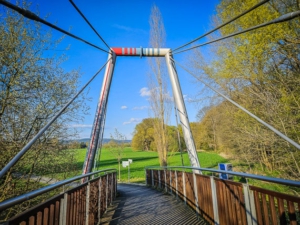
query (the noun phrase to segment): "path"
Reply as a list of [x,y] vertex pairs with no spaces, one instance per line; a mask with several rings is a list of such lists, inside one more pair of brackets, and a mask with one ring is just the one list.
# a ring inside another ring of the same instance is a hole
[[200,219],[198,220],[195,212],[187,206],[180,200],[176,200],[176,198],[145,186],[126,184],[118,184],[118,193],[119,195],[114,202],[113,206],[110,207],[107,212],[101,220],[101,224],[105,225],[109,224],[112,225],[119,224],[123,225],[142,224],[165,224],[163,225],[172,224],[207,224]]

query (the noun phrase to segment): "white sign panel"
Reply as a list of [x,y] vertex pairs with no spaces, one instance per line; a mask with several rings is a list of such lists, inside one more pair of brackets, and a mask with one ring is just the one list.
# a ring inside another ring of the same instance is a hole
[[122,161],[122,166],[125,167],[129,166],[129,162],[127,161]]

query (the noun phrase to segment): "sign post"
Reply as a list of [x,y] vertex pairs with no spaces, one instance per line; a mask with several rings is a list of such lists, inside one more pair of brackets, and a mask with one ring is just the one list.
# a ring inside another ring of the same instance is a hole
[[128,165],[128,183],[130,183],[130,164],[133,162],[132,159],[128,159],[128,161],[122,161],[122,165],[123,167],[127,167]]

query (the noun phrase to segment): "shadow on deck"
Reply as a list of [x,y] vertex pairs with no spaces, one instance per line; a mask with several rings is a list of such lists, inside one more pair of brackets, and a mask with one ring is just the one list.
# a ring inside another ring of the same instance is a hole
[[178,200],[172,196],[155,190],[148,187],[130,184],[118,184],[118,195],[112,206],[108,208],[107,212],[101,220],[101,224],[108,224],[112,225],[117,224],[207,224],[200,218],[198,218],[194,211],[184,204],[182,201]]

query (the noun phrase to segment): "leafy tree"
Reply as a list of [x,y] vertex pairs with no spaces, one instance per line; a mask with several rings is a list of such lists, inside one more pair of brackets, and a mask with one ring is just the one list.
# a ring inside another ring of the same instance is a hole
[[[214,82],[217,88],[221,90],[237,102],[294,140],[299,142],[300,138],[299,128],[300,98],[300,83],[299,74],[300,70],[299,25],[299,17],[291,21],[279,24],[275,24],[234,37],[215,44],[211,49],[214,55],[205,60],[201,52],[195,51],[192,63],[198,71],[199,78]],[[220,101],[216,107],[212,107],[201,121],[202,125],[207,123],[207,135],[211,138],[212,125],[209,121],[209,117],[216,118],[216,147],[231,149],[234,155],[238,158],[246,161],[250,164],[260,164],[262,169],[271,172],[278,171],[282,177],[300,178],[300,152],[275,134],[241,111],[224,101]],[[215,38],[219,35],[224,36],[274,19],[288,12],[299,10],[299,4],[295,1],[270,1],[269,5],[265,4],[221,29],[220,33],[211,38]],[[218,6],[215,21],[216,25],[224,22],[254,5],[259,0],[249,0],[245,1],[239,0],[222,0]]]
[[154,139],[153,132],[154,134],[153,123],[153,119],[149,118],[146,118],[140,123],[136,125],[134,132],[134,135],[132,141],[132,148],[135,150],[154,151],[154,148],[155,150],[153,143],[154,143]]
[[[48,57],[61,40],[51,41],[51,32],[44,30],[37,22],[32,22],[17,14],[1,6],[0,11],[0,113],[0,168],[4,167],[19,151],[69,100],[76,93],[79,75],[78,71],[65,72],[61,67],[61,63],[66,59],[65,55]],[[14,167],[7,173],[5,177],[0,179],[0,201],[40,187],[39,180],[34,182],[29,178],[33,174],[42,174],[51,177],[53,173],[58,171],[67,173],[73,169],[73,159],[72,152],[63,150],[60,141],[76,135],[66,124],[80,120],[79,114],[84,107],[80,108],[83,103],[81,98],[70,106],[64,113],[38,140]],[[30,205],[30,201],[2,213],[0,220],[4,219],[24,210]]]

